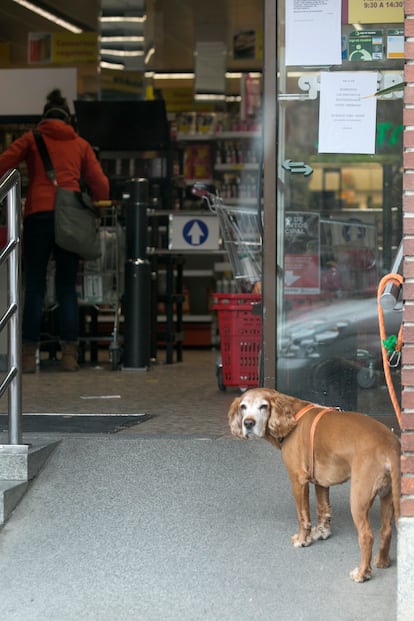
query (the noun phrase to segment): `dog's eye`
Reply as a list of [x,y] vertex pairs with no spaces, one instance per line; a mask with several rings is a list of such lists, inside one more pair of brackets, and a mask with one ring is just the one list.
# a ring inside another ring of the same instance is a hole
[[246,410],[246,406],[243,402],[241,405],[240,403],[240,410],[244,411]]
[[266,403],[264,404],[262,404],[259,409],[262,410],[267,410],[268,408],[268,404]]

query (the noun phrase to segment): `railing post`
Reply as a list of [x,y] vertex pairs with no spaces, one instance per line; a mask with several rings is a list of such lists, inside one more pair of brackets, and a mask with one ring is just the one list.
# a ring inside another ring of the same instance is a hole
[[20,177],[18,183],[14,185],[9,194],[7,203],[8,233],[8,241],[16,240],[16,245],[10,256],[8,264],[9,292],[9,306],[15,306],[16,310],[10,318],[9,339],[9,369],[16,369],[16,373],[10,384],[8,396],[9,412],[9,444],[22,444],[22,401],[21,378],[21,346],[22,342],[21,321],[21,220],[20,193]]
[[22,445],[22,410],[21,367],[21,310],[20,306],[21,272],[21,208],[20,204],[21,188],[20,173],[15,169],[9,171],[0,179],[0,201],[7,196],[7,244],[0,252],[0,264],[8,262],[8,273],[7,294],[8,307],[6,312],[0,318],[0,330],[8,326],[8,373],[0,385],[0,398],[8,389],[8,431],[9,445]]

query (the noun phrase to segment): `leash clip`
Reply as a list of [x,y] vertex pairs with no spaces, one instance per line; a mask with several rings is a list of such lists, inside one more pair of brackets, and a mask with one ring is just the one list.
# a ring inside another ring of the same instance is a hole
[[394,350],[389,358],[389,359],[388,363],[391,368],[395,368],[399,366],[401,357],[401,352],[396,350]]

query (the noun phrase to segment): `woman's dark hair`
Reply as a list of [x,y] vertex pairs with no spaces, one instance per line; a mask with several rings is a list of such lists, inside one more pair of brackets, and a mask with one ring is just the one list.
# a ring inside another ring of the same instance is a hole
[[49,93],[47,97],[47,102],[44,107],[43,112],[43,119],[55,119],[62,120],[67,122],[71,122],[71,116],[70,112],[69,107],[66,100],[62,95],[60,89],[55,89]]

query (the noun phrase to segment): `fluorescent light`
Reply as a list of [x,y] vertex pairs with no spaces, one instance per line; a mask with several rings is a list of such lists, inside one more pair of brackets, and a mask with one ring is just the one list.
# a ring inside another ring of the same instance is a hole
[[100,50],[100,54],[106,56],[106,55],[124,57],[131,57],[144,56],[144,51],[142,50],[123,50],[108,48],[101,48]]
[[225,101],[226,97],[224,94],[212,94],[196,93],[195,96],[195,100],[198,101]]
[[114,70],[125,70],[125,66],[123,64],[117,63],[112,63],[104,61],[101,61],[100,63],[100,67],[103,68]]
[[262,76],[261,72],[225,72],[225,77],[229,79],[239,79],[244,75],[248,74],[251,77],[255,78],[259,78]]
[[77,26],[61,18],[47,10],[43,9],[36,5],[26,0],[13,0],[13,1],[27,9],[56,24],[69,31],[76,34],[83,32],[83,30]]
[[122,16],[102,16],[98,18],[101,23],[145,23],[147,16],[145,15],[140,17]]
[[158,73],[154,74],[154,79],[164,80],[179,79],[194,79],[195,75],[194,73]]
[[100,42],[105,43],[129,43],[144,42],[145,39],[144,36],[133,36],[124,35],[120,36],[100,36],[99,38]]
[[154,55],[155,51],[155,47],[151,47],[147,52],[147,53],[145,57],[144,63],[147,64],[148,64],[153,55]]
[[[168,73],[154,73],[153,78],[157,80],[191,80],[195,78],[195,73],[189,72],[172,72]],[[241,78],[244,74],[248,73],[252,77],[259,78],[263,75],[259,72],[226,72],[225,76],[229,79],[236,78]]]

